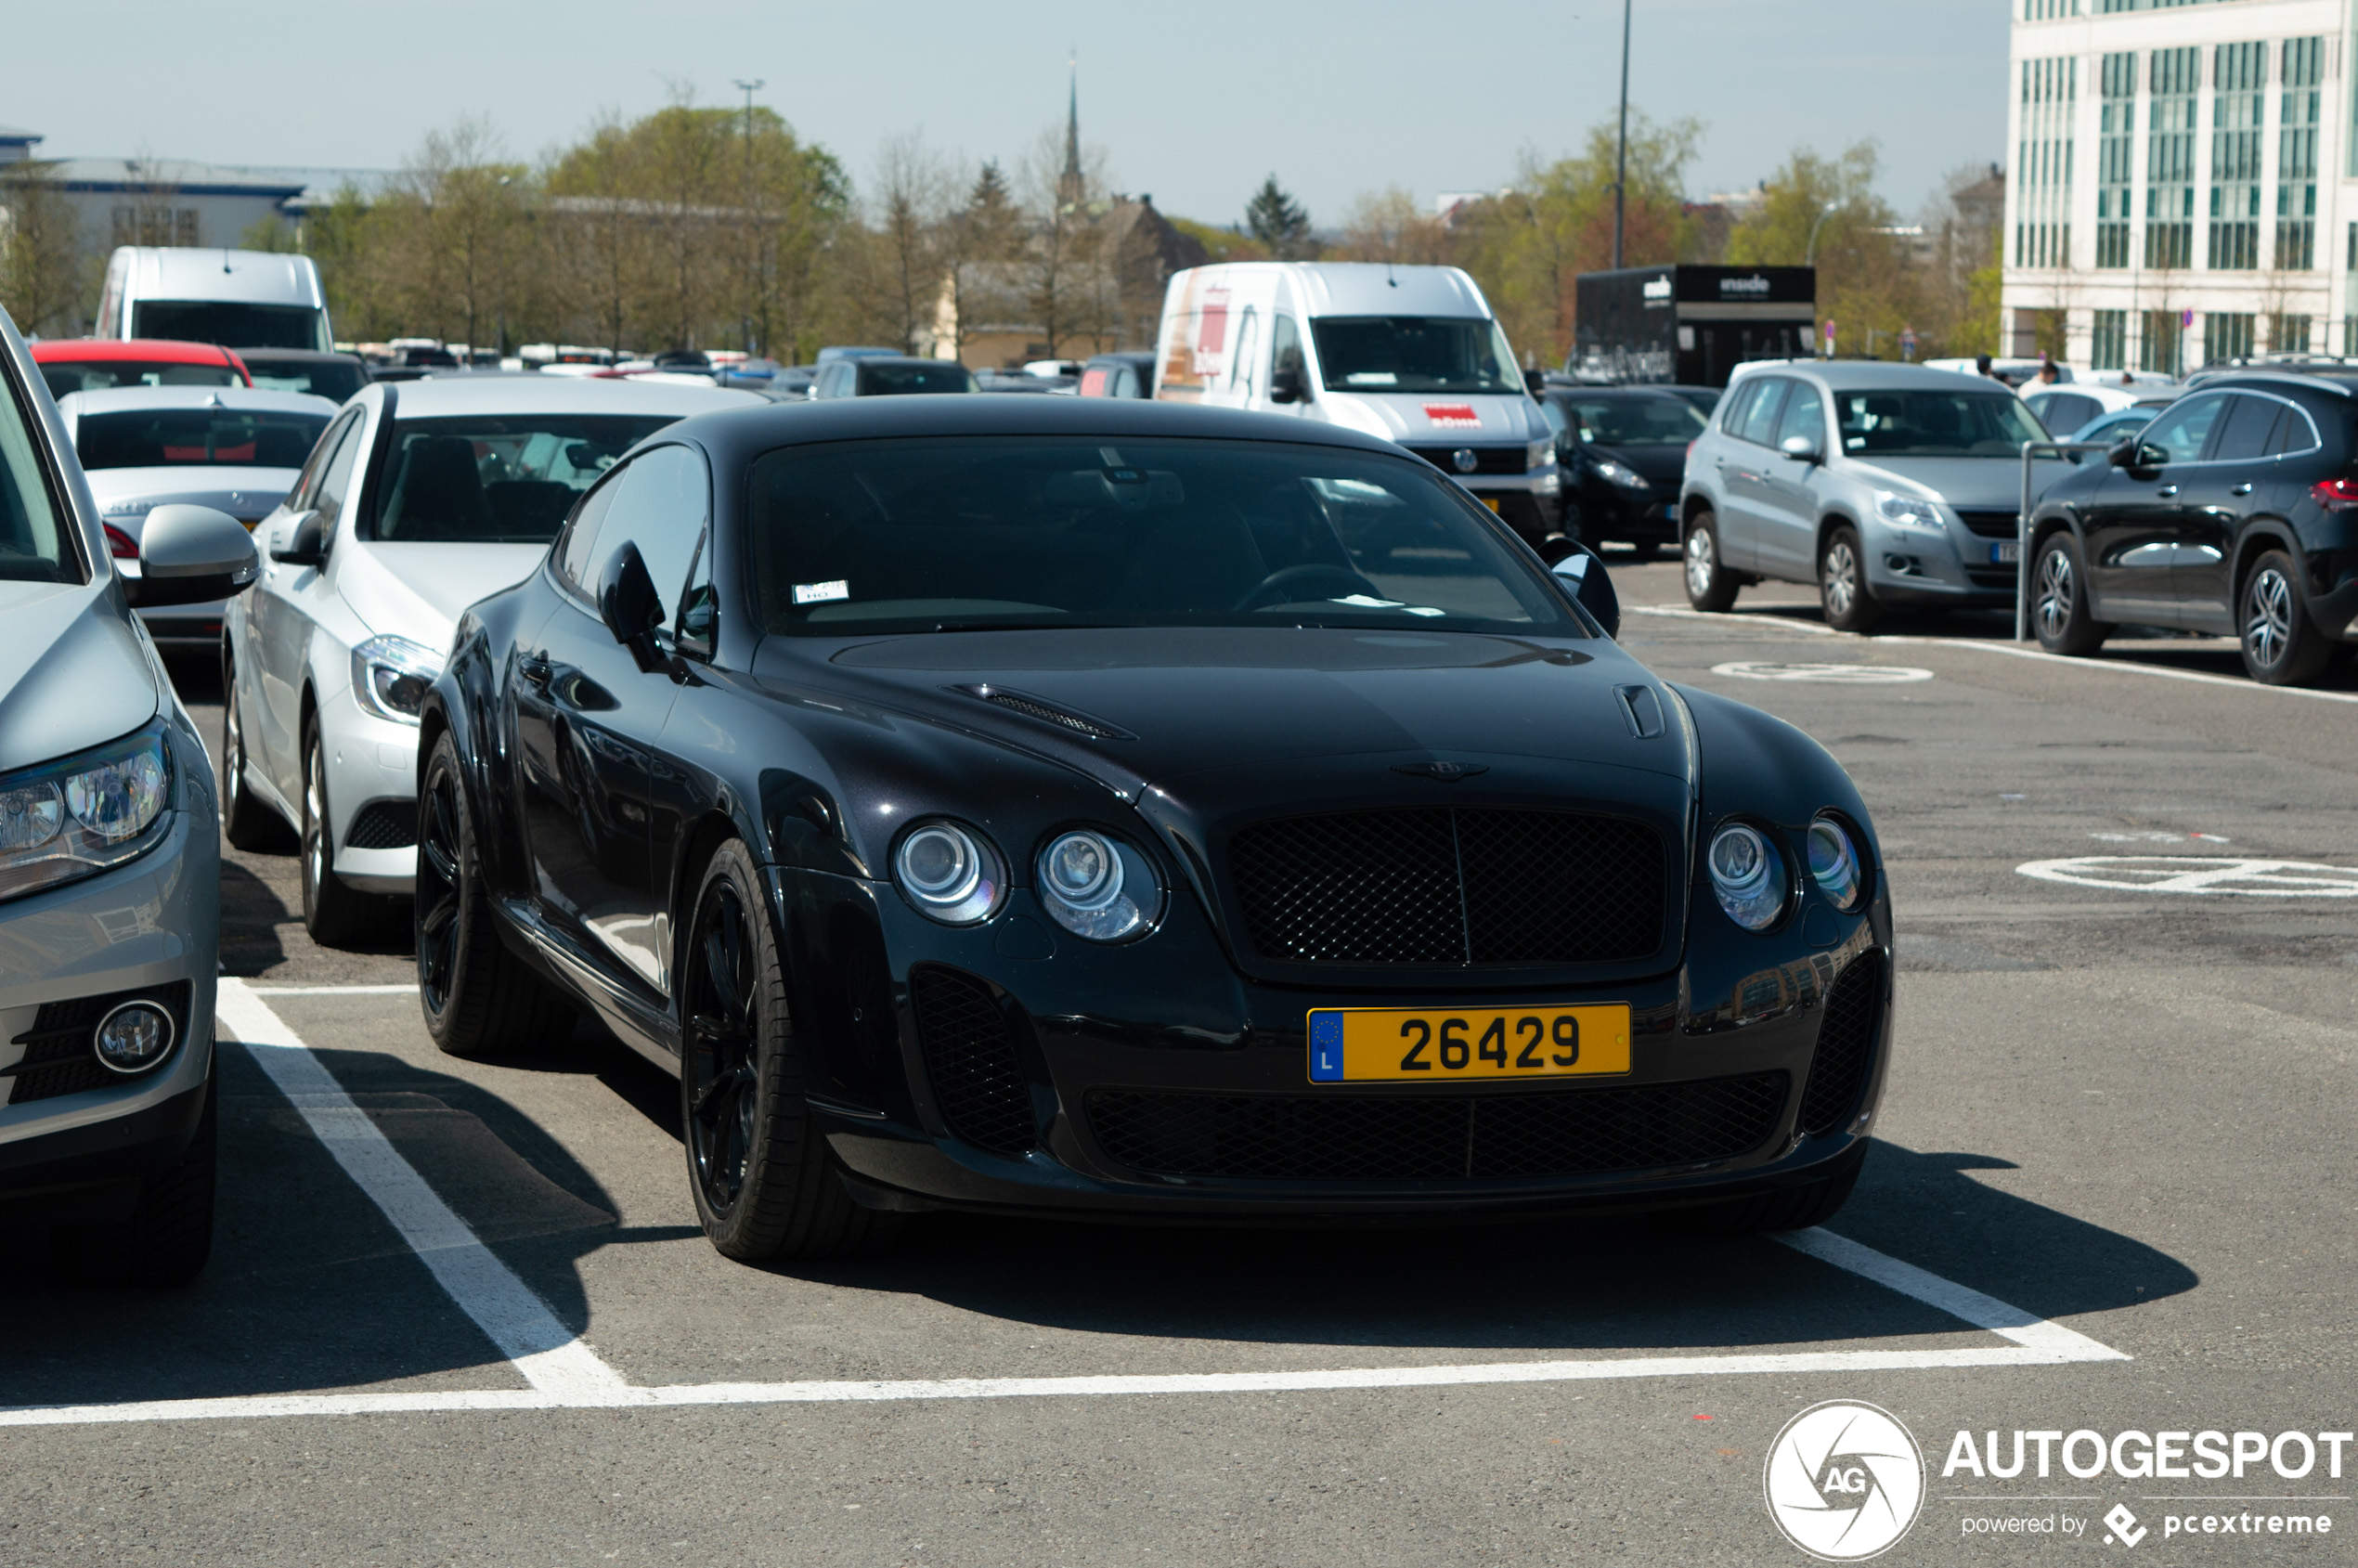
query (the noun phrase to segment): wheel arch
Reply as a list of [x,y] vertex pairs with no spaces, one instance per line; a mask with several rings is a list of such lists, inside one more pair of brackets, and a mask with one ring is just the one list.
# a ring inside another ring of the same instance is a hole
[[1839,528],[1847,527],[1859,538],[1862,556],[1859,566],[1863,584],[1866,564],[1864,557],[1865,543],[1862,525],[1846,512],[1839,509],[1828,509],[1818,521],[1811,564],[1813,578],[1832,534]]
[[2048,538],[2059,532],[2071,534],[2076,548],[2079,548],[2084,561],[2085,547],[2077,518],[2068,509],[2034,509],[2020,570],[2026,570]]
[[[2237,536],[2230,576],[2231,594],[2239,601],[2246,577],[2259,558],[2272,550],[2281,550],[2290,557],[2296,569],[2297,586],[2305,593],[2312,590],[2309,560],[2293,529],[2280,519],[2263,518],[2248,522]],[[2231,615],[2238,614],[2231,602]]]

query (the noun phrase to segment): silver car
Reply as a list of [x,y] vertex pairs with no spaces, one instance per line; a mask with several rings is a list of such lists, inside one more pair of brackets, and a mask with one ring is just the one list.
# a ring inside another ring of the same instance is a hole
[[689,414],[763,404],[757,394],[696,385],[538,375],[452,377],[400,383],[372,382],[345,404],[310,455],[285,500],[255,530],[267,559],[258,586],[230,604],[223,635],[225,716],[224,826],[232,845],[254,851],[300,845],[304,920],[314,940],[329,946],[360,946],[406,935],[417,852],[416,790],[418,713],[465,606],[532,574],[580,495],[636,441]]
[[1688,598],[1701,611],[1726,611],[1743,584],[1770,578],[1818,584],[1828,625],[1849,631],[1871,630],[1888,605],[1950,608],[2008,606],[2015,596],[2021,446],[2049,438],[2014,391],[1985,379],[1922,367],[1868,362],[1798,361],[1741,366],[1707,430],[1688,451],[1679,505]]
[[213,1019],[218,945],[219,855],[216,795],[206,752],[133,607],[218,601],[253,580],[256,553],[242,525],[215,509],[169,504],[146,513],[133,577],[115,571],[97,508],[61,422],[14,328],[0,315],[0,620],[8,633],[0,642],[0,1217],[52,1226],[55,1253],[69,1274],[103,1282],[167,1283],[188,1278],[205,1263],[212,1234],[215,1109]]

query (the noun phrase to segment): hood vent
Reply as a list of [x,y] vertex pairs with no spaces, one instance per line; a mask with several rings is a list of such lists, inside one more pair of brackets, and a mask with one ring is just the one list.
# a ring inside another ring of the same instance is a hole
[[1138,738],[1130,732],[1038,697],[987,683],[958,685],[951,690],[1086,738],[1132,740]]

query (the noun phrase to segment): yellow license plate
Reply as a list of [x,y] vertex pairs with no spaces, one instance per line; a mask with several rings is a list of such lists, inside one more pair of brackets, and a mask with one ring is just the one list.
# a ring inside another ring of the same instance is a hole
[[1513,1078],[1625,1074],[1630,1071],[1630,1008],[1626,1004],[1489,1009],[1320,1009],[1308,1012],[1309,1079],[1318,1082],[1383,1081],[1453,1082]]
[[1496,513],[1500,512],[1500,502],[1498,499],[1491,497],[1482,497],[1483,503],[1490,510]]

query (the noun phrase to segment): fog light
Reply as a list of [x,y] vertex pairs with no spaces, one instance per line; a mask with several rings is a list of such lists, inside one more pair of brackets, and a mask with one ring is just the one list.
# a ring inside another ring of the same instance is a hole
[[175,1025],[169,1013],[154,1003],[136,1001],[119,1005],[99,1022],[93,1041],[101,1064],[122,1074],[136,1074],[162,1061],[175,1041]]

